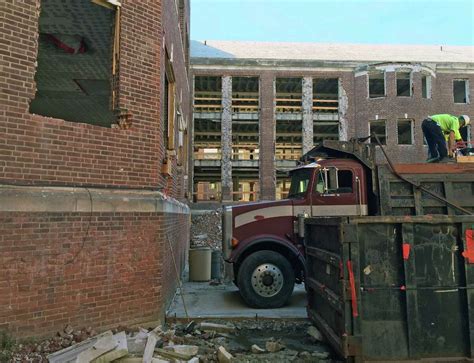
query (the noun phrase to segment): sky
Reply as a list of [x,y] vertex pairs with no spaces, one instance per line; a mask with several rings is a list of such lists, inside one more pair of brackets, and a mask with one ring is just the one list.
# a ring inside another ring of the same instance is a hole
[[297,0],[191,0],[191,40],[235,40],[260,41],[346,43],[401,44],[470,45],[474,45],[474,0]]

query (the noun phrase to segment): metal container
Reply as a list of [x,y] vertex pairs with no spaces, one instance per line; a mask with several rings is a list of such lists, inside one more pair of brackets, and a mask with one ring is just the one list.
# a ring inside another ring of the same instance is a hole
[[[470,209],[474,208],[474,196],[472,192],[474,185],[474,167],[472,163],[456,164],[447,163],[443,164],[402,164],[396,165],[396,170],[406,178],[463,208]],[[419,189],[395,176],[387,166],[379,166],[378,171],[380,214],[387,216],[421,215],[432,214],[449,215],[462,214],[457,210],[436,199]]]
[[189,281],[209,281],[211,278],[211,249],[207,247],[199,248],[190,249],[189,254]]
[[402,217],[371,217],[311,218],[306,221],[305,235],[307,258],[308,315],[341,357],[358,361],[414,361],[422,359],[426,362],[436,358],[472,361],[474,354],[474,315],[470,304],[474,296],[474,216],[406,216]]
[[213,250],[211,256],[211,279],[221,279],[221,273],[222,255],[221,251],[217,250]]

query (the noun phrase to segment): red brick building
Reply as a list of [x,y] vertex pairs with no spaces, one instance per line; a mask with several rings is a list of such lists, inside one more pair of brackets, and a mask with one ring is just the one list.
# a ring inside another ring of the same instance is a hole
[[[354,137],[366,137],[374,131],[380,136],[393,160],[400,162],[425,161],[427,153],[421,130],[421,121],[428,116],[439,113],[464,114],[474,117],[474,105],[472,101],[474,78],[474,46],[390,45],[246,42],[226,41],[192,41],[191,60],[194,84],[193,173],[194,197],[196,201],[239,201],[279,199],[286,196],[289,186],[286,171],[295,167],[299,157],[323,139],[349,140]],[[384,162],[380,152],[379,162]]]
[[176,285],[175,260],[179,270],[183,267],[189,236],[189,209],[186,204],[189,124],[190,120],[189,41],[189,0],[70,0],[4,0],[0,8],[0,328],[16,336],[48,335],[69,324],[75,327],[91,326],[99,328],[161,319]]

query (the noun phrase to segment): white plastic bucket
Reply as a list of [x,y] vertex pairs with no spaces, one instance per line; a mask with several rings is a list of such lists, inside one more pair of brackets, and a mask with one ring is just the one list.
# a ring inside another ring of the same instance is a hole
[[189,281],[209,281],[211,278],[211,249],[207,247],[198,248],[190,249],[189,254]]

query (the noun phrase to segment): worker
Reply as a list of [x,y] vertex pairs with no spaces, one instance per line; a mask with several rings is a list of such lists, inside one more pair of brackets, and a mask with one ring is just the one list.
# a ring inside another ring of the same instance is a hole
[[[449,161],[448,155],[452,156],[455,149],[455,142],[462,140],[459,129],[470,124],[470,118],[466,115],[462,115],[458,117],[447,114],[431,115],[422,122],[422,130],[428,145],[430,158],[426,161],[430,163],[437,162],[444,162]],[[445,134],[447,136],[448,148],[446,146]]]

